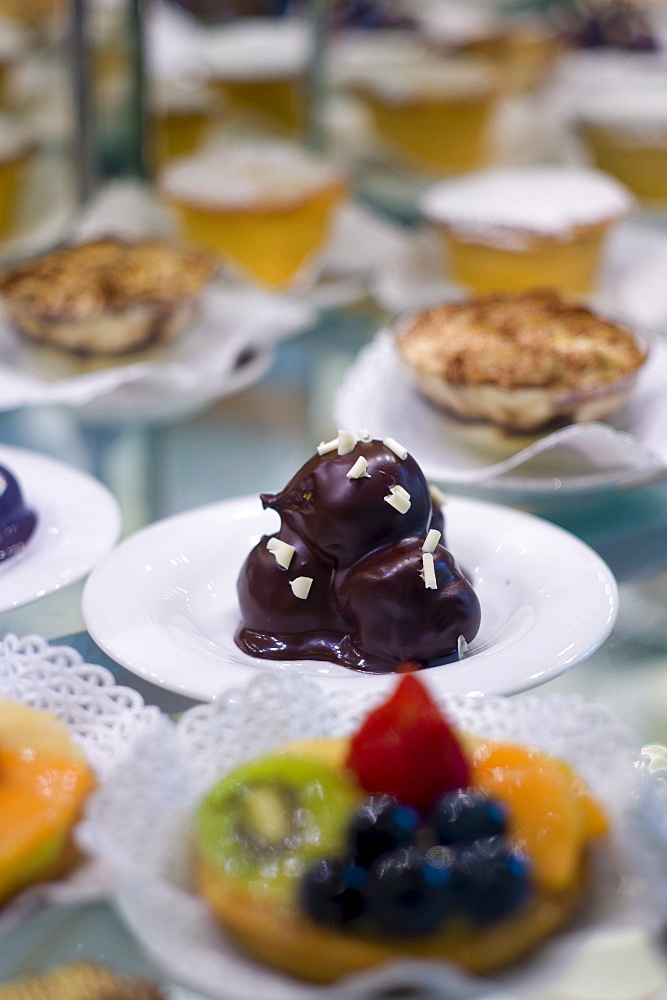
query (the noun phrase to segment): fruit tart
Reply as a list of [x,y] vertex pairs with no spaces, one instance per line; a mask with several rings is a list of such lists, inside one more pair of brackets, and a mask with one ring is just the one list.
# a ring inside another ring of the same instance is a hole
[[95,785],[94,773],[83,752],[71,738],[68,728],[54,715],[8,699],[0,699],[0,810],[3,820],[0,830],[0,904],[4,904],[19,891],[32,884],[60,876],[71,867],[79,855],[72,835],[85,801]]
[[562,925],[585,895],[591,849],[608,831],[608,818],[582,778],[565,761],[506,739],[484,738],[454,729],[417,676],[411,672],[401,678],[388,699],[370,712],[350,738],[301,741],[239,766],[214,784],[198,806],[194,842],[197,887],[229,934],[253,957],[302,979],[327,982],[400,958],[444,960],[472,973],[484,974],[514,963]]

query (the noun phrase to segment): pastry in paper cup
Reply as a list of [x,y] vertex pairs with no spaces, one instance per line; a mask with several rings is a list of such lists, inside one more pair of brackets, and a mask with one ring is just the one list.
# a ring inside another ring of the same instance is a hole
[[[298,676],[259,674],[244,689],[226,692],[215,703],[190,709],[159,741],[149,737],[142,745],[134,766],[95,796],[81,835],[83,843],[110,867],[121,912],[148,951],[177,980],[219,998],[230,995],[247,1000],[262,993],[278,1000],[311,1000],[327,996],[358,996],[360,991],[426,983],[444,990],[475,986],[460,969],[431,955],[387,947],[378,965],[358,976],[344,963],[345,946],[330,948],[329,971],[353,973],[334,987],[302,981],[313,970],[290,967],[290,973],[251,960],[234,942],[245,914],[245,933],[256,935],[256,955],[265,960],[271,947],[270,927],[279,928],[281,914],[287,922],[280,934],[294,930],[292,911],[276,907],[277,923],[253,923],[253,915],[262,910],[262,879],[249,882],[233,935],[222,930],[196,887],[197,814],[223,800],[228,792],[243,803],[252,769],[281,759],[281,751],[291,762],[309,759],[308,767],[337,768],[336,755],[378,707],[378,695],[361,699],[344,691],[323,692],[317,684]],[[437,703],[456,733],[467,733],[475,746],[496,741],[530,757],[553,756],[555,770],[583,780],[608,822],[608,832],[587,849],[584,903],[575,925],[543,944],[528,965],[514,965],[503,980],[508,991],[525,980],[535,994],[543,992],[587,933],[642,912],[642,927],[655,928],[664,917],[664,828],[654,782],[646,762],[640,763],[634,739],[601,706],[589,704],[576,695],[516,698],[446,696]],[[476,980],[480,995],[499,986],[493,979]],[[408,770],[408,783],[423,787],[422,774]],[[339,943],[344,934],[322,932],[325,939]],[[224,867],[226,854],[221,842],[219,858]],[[268,782],[268,800],[278,786]],[[232,882],[240,872],[231,865]],[[151,838],[143,836],[150,821]],[[311,841],[311,855],[319,846]]]
[[620,324],[610,321],[552,289],[538,289],[521,293],[501,292],[476,297],[460,303],[446,303],[402,318],[393,327],[404,368],[418,391],[452,418],[453,429],[474,440],[521,445],[535,437],[570,423],[603,420],[619,410],[628,400],[648,354],[648,346],[642,337]]
[[661,77],[646,80],[620,79],[607,85],[580,94],[573,115],[575,126],[596,166],[615,176],[641,199],[664,207],[667,195],[667,72]]
[[223,141],[191,156],[174,161],[160,176],[160,186],[163,197],[174,211],[184,238],[214,253],[245,278],[269,286],[291,286],[309,276],[328,239],[335,212],[347,193],[347,181],[335,163],[284,140],[240,138]]
[[308,66],[310,41],[308,20],[283,17],[236,17],[228,23],[209,27],[202,37],[200,66],[212,87],[216,88],[231,113],[240,118],[265,120],[273,128],[278,127],[293,133],[302,128],[305,114],[305,78]]
[[76,840],[76,827],[94,788],[104,781],[116,765],[129,757],[133,737],[160,723],[157,709],[147,709],[138,693],[116,685],[110,671],[85,663],[73,648],[51,646],[36,634],[22,639],[8,633],[0,644],[0,800],[5,821],[0,836],[0,933],[17,919],[27,892],[39,895],[52,880],[65,878],[83,857]]
[[508,290],[517,291],[547,285],[577,294],[587,294],[594,288],[600,256],[606,237],[614,223],[628,215],[633,207],[632,195],[616,178],[592,168],[557,165],[531,165],[490,168],[434,185],[424,193],[420,202],[422,215],[434,228],[442,243],[447,276],[479,293]]
[[386,29],[368,33],[351,33],[334,42],[332,69],[333,80],[343,89],[356,95],[369,115],[373,131],[380,144],[380,151],[389,159],[434,175],[455,174],[478,167],[488,160],[490,148],[490,131],[500,90],[497,74],[493,66],[484,60],[464,55],[451,55],[430,51],[413,33]]

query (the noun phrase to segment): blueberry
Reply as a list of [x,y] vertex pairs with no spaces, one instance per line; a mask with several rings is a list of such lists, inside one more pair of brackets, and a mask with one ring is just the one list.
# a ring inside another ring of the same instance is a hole
[[454,881],[458,906],[473,922],[481,924],[504,917],[522,904],[530,893],[530,870],[528,860],[523,854],[511,848],[504,838],[496,836],[478,840],[460,849],[456,854],[454,865]]
[[385,794],[377,794],[369,797],[360,806],[352,819],[348,832],[348,841],[355,861],[362,866],[368,866],[376,859],[386,852],[402,847],[409,846],[413,841],[419,821],[419,815],[412,807],[400,803],[392,796]]
[[506,830],[506,811],[502,804],[490,799],[479,789],[468,787],[448,793],[441,797],[435,805],[430,817],[429,824],[433,829],[438,843],[444,845],[454,845],[471,843],[479,838],[503,835]]
[[358,866],[350,865],[339,859],[321,859],[306,870],[300,884],[300,903],[303,910],[314,922],[335,928],[342,928],[348,925],[362,913],[365,907],[365,901],[361,890],[366,879],[366,871]]
[[370,869],[363,891],[367,901],[367,917],[369,926],[383,936],[392,937],[413,937],[426,935],[435,931],[449,915],[453,906],[452,873],[449,867],[430,864],[423,852],[415,847],[397,849],[382,856]]

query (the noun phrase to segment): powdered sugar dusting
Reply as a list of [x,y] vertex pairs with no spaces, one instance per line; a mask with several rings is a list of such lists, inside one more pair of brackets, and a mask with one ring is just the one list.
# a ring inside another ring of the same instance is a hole
[[213,77],[223,80],[240,80],[282,78],[297,75],[305,70],[310,48],[310,36],[307,22],[295,19],[267,18],[244,18],[223,26],[210,29],[202,45],[201,56],[205,66]]
[[308,153],[300,147],[288,142],[259,140],[240,143],[221,143],[200,154],[178,160],[165,171],[161,179],[163,191],[169,197],[206,205],[235,206],[271,202],[289,203],[342,178],[337,167],[326,160]]
[[617,85],[598,92],[589,92],[582,96],[574,117],[583,122],[619,130],[629,139],[635,137],[637,141],[652,141],[654,137],[657,142],[667,142],[667,74],[658,87],[640,87],[629,85]]
[[505,242],[521,232],[549,236],[560,236],[577,227],[595,224],[623,216],[632,209],[633,200],[626,188],[613,178],[600,171],[585,168],[546,165],[538,166],[497,168],[477,172],[455,180],[440,183],[427,190],[421,202],[421,208],[427,219],[447,225],[461,235],[497,236],[499,242]]

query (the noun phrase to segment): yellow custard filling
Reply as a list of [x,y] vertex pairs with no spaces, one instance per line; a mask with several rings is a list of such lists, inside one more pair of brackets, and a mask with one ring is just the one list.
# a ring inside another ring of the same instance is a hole
[[458,172],[481,165],[487,159],[489,130],[496,99],[490,94],[464,98],[436,98],[417,100],[403,104],[388,103],[369,93],[365,97],[377,134],[424,167],[439,168],[446,172]]

